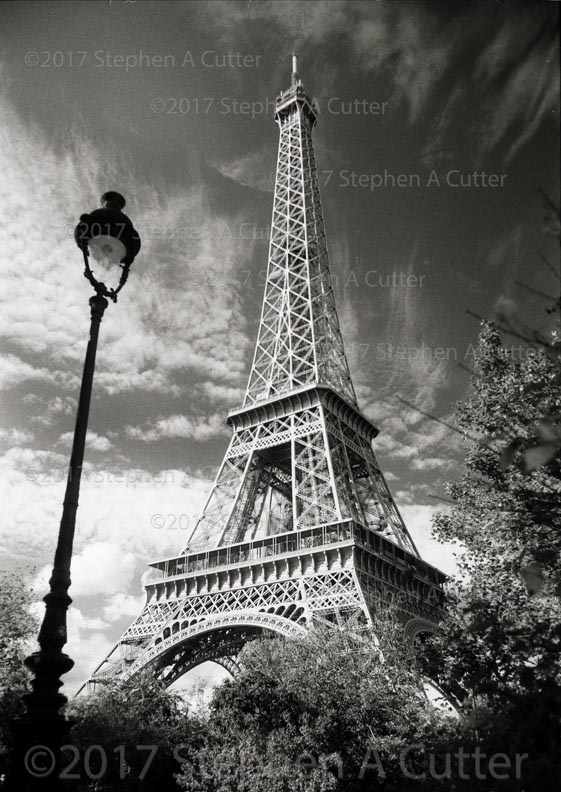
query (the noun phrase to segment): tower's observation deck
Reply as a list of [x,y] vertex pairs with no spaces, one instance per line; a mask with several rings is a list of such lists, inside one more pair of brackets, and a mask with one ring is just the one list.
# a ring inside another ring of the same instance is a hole
[[335,304],[312,139],[317,114],[299,79],[294,56],[291,87],[277,98],[275,116],[280,131],[266,283],[258,335],[243,406],[230,411],[226,420],[234,432],[205,506],[185,548],[179,555],[151,563],[158,579],[148,582],[146,607],[93,677],[93,682],[114,675],[130,676],[148,665],[169,682],[202,660],[214,659],[232,670],[241,644],[263,630],[297,636],[316,618],[335,620],[344,612],[356,612],[368,622],[374,609],[395,601],[411,632],[429,628],[438,612],[443,574],[421,559],[390,493],[371,446],[379,430],[359,409],[348,365]]
[[280,125],[295,111],[305,115],[312,129],[317,120],[317,115],[313,103],[306,93],[297,72],[297,56],[293,55],[292,70],[292,83],[290,88],[280,93],[276,100],[275,114],[275,118]]

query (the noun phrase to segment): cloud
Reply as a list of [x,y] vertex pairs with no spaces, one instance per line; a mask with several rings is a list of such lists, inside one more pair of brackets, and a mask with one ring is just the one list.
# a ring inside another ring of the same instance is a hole
[[155,442],[163,438],[188,438],[200,441],[205,441],[228,433],[222,413],[209,416],[202,416],[194,419],[183,415],[175,415],[160,419],[141,427],[128,426],[125,430],[128,437],[146,442]]
[[[518,272],[523,260],[523,228],[519,225],[508,234],[497,240],[488,252],[486,259],[490,270],[501,279],[500,286],[501,291],[497,295],[492,313],[501,319],[506,317],[510,318],[517,312],[519,307],[516,297],[517,288],[516,283]],[[552,294],[552,303],[554,298]]]
[[[239,30],[257,22],[266,23],[265,41],[268,34],[281,53],[286,50],[278,46],[279,37],[287,41],[286,51],[295,50],[303,54],[306,66],[317,57],[321,65],[321,80],[316,80],[324,92],[329,90],[336,73],[335,69],[321,57],[322,48],[328,41],[345,39],[350,51],[346,64],[348,70],[357,69],[369,73],[379,73],[385,69],[394,93],[390,103],[395,106],[404,100],[408,103],[411,121],[416,120],[435,86],[449,65],[454,45],[452,28],[458,30],[461,25],[452,23],[444,30],[437,17],[410,4],[404,9],[397,4],[385,3],[356,4],[340,0],[320,0],[296,3],[291,0],[267,0],[257,3],[218,1],[204,7],[205,23],[211,16],[214,29],[227,41],[231,41]],[[284,74],[288,75],[290,64],[286,55],[280,66]]]
[[58,420],[62,416],[71,416],[75,415],[78,403],[76,398],[68,395],[62,396],[58,395],[46,401],[34,394],[27,394],[23,400],[30,404],[41,408],[41,414],[32,416],[31,420],[49,427]]
[[0,429],[0,442],[10,445],[21,445],[25,443],[30,443],[34,440],[34,436],[32,433],[17,429],[12,428],[10,429]]
[[428,470],[443,469],[441,470],[450,469],[454,464],[454,460],[449,458],[433,457],[425,457],[423,456],[412,460],[412,467],[416,470]]
[[103,615],[105,620],[109,622],[113,622],[128,618],[131,620],[140,614],[145,601],[145,596],[139,596],[129,595],[119,591],[111,596],[103,607]]
[[[245,378],[246,356],[249,344],[236,273],[250,261],[253,242],[236,235],[234,221],[210,210],[205,191],[196,179],[187,180],[189,191],[172,191],[160,185],[135,181],[133,174],[124,186],[135,224],[143,230],[143,247],[118,304],[108,307],[101,327],[93,397],[101,400],[138,391],[161,394],[169,401],[186,392],[194,378],[209,401],[217,401],[240,388]],[[115,173],[131,171],[117,158],[102,156],[95,146],[75,134],[74,144],[59,154],[41,130],[25,123],[0,96],[3,124],[0,133],[0,166],[4,177],[0,284],[4,297],[0,321],[0,339],[12,350],[0,360],[0,388],[33,388],[36,392],[21,392],[21,402],[34,426],[47,430],[65,422],[57,448],[62,449],[72,442],[66,421],[74,417],[88,332],[88,292],[70,232],[80,212],[95,207],[100,193],[116,184]],[[178,470],[161,471],[162,476],[136,468],[99,470],[86,463],[83,472],[72,563],[70,596],[75,600],[68,617],[69,642],[66,649],[77,665],[65,678],[65,691],[72,692],[94,669],[142,607],[141,574],[147,561],[180,552],[207,498],[209,483]],[[50,450],[57,436],[35,449],[11,448],[0,456],[0,496],[3,506],[0,546],[9,563],[26,561],[42,569],[36,581],[39,597],[47,591],[62,510],[68,457]],[[176,414],[177,405],[170,416],[149,423],[148,430],[161,436],[206,439],[224,432],[223,416],[187,420]],[[88,447],[103,453],[112,452],[113,435],[88,432]],[[17,445],[30,440],[29,432],[2,429],[2,442]],[[219,261],[228,289],[207,282],[203,276]],[[41,161],[41,168],[28,168],[33,161]],[[201,234],[185,233],[192,228],[204,230]]]
[[[399,415],[388,414],[378,423],[381,431],[374,441],[373,446],[376,454],[380,453],[383,457],[385,464],[393,465],[397,462],[405,465],[409,472],[420,471],[435,471],[448,472],[454,468],[465,452],[461,435],[439,421],[424,417],[412,410],[403,409],[403,405]],[[407,502],[413,503],[415,498],[421,495],[426,498],[441,481],[433,481],[426,491],[418,485],[410,483],[408,493],[399,493],[400,500],[407,498]],[[454,419],[452,415],[437,416],[448,425],[454,426]]]
[[[136,389],[178,395],[185,390],[186,374],[202,375],[217,383],[238,386],[246,366],[246,353],[249,345],[235,272],[250,260],[253,241],[238,237],[232,220],[210,211],[204,186],[193,179],[189,191],[163,191],[132,179],[128,186],[134,223],[147,230],[142,249],[118,304],[108,307],[101,326],[95,385],[96,390],[116,394]],[[6,100],[0,96],[0,110],[3,120],[0,144],[0,166],[4,180],[2,265],[0,285],[6,298],[0,316],[0,337],[18,352],[4,356],[0,386],[13,387],[27,380],[55,384],[65,390],[79,387],[78,372],[85,353],[89,319],[86,282],[80,276],[79,253],[70,234],[80,211],[96,206],[107,181],[113,182],[114,171],[106,169],[106,159],[92,144],[75,135],[73,147],[60,155],[40,130],[25,124]],[[232,286],[226,290],[200,279],[218,262]],[[187,226],[205,230],[200,236],[183,234]],[[60,262],[76,262],[73,278]],[[41,161],[41,167],[29,171],[29,161]],[[64,310],[57,309],[60,294],[64,294]],[[114,162],[115,174],[122,163]]]
[[[387,311],[385,325],[379,332],[377,343],[355,344],[360,350],[362,345],[368,353],[371,348],[370,358],[375,360],[376,370],[375,380],[362,364],[354,362],[354,367],[367,374],[368,378],[361,391],[365,414],[373,420],[383,433],[395,434],[396,424],[388,423],[388,419],[403,422],[409,429],[425,420],[419,410],[430,413],[435,409],[440,393],[444,391],[450,381],[450,359],[455,360],[455,355],[437,356],[434,350],[441,347],[439,339],[440,330],[424,294],[420,288],[405,288],[397,286],[386,290]],[[429,262],[420,258],[417,242],[407,257],[395,265],[394,271],[399,271],[406,278],[428,268]],[[398,396],[415,405],[416,409],[406,408]]]
[[422,155],[422,162],[429,168],[433,168],[441,162],[450,162],[455,159],[456,153],[450,146],[447,138],[447,134],[462,103],[466,101],[466,89],[462,84],[456,85],[444,107],[436,116]]
[[248,186],[263,192],[272,193],[274,189],[276,164],[271,148],[267,146],[259,151],[253,152],[233,160],[220,163],[215,165],[216,169],[224,176],[244,186]]
[[[92,431],[87,430],[86,445],[89,450],[105,452],[112,448],[112,443],[107,437],[101,436]],[[73,440],[74,434],[73,432],[67,432],[60,436],[56,444],[66,448],[71,448]]]
[[24,382],[32,381],[41,382],[54,382],[56,379],[56,374],[43,367],[37,367],[12,354],[0,355],[0,389],[4,390],[18,385]]
[[123,548],[115,542],[93,542],[84,547],[81,553],[75,556],[72,561],[73,591],[73,596],[91,596],[97,594],[111,595],[127,589],[132,581],[135,572],[136,560],[134,555],[130,552],[123,552]]
[[351,262],[351,254],[347,234],[333,234],[333,242],[330,246],[330,271],[337,273],[337,277],[332,277],[333,287],[338,317],[346,355],[354,385],[360,384],[362,369],[360,363],[361,347],[358,342],[360,322],[356,306],[353,302],[351,296],[351,291],[344,285],[349,282],[349,277],[353,272]]
[[211,381],[207,381],[197,384],[194,388],[194,393],[203,398],[205,402],[227,404],[229,408],[237,405],[241,405],[245,392],[245,388],[225,385],[221,385]]
[[64,686],[63,691],[65,695],[70,696],[76,694],[80,687],[91,675],[102,659],[106,657],[114,646],[116,642],[101,631],[97,632],[75,627],[69,616],[68,627],[69,640],[65,648],[66,653],[72,658],[75,664],[73,669],[63,677]]
[[14,483],[17,478],[23,474],[27,482],[34,482],[38,476],[33,474],[45,473],[61,466],[66,470],[68,461],[66,456],[58,453],[46,450],[33,448],[22,448],[15,446],[5,452],[0,459],[0,469],[3,475],[0,479],[8,483]]
[[[546,15],[534,14],[521,7],[504,11],[495,9],[493,19],[485,5],[445,15],[428,3],[358,3],[330,0],[311,2],[267,0],[257,3],[219,0],[196,8],[206,25],[210,16],[214,31],[226,42],[236,41],[242,31],[259,23],[263,26],[262,40],[269,42],[281,53],[291,48],[301,52],[310,81],[322,86],[323,93],[329,92],[336,72],[335,64],[324,59],[325,46],[343,39],[347,54],[346,70],[384,78],[390,92],[389,103],[392,108],[407,107],[410,124],[417,124],[429,111],[435,119],[426,143],[423,161],[428,165],[459,155],[457,131],[468,129],[461,144],[463,161],[473,160],[474,167],[479,167],[484,157],[495,147],[503,146],[503,159],[507,163],[536,133],[546,116],[558,108],[559,87],[558,48],[556,27]],[[231,177],[252,185],[251,162],[256,153],[229,164]],[[289,66],[287,59],[278,57],[278,67],[287,77]],[[442,93],[448,98],[441,109],[433,103]],[[455,74],[456,84],[450,89],[446,82],[450,74]],[[314,69],[321,69],[321,80],[315,78]]]
[[[281,33],[290,40],[293,48],[297,50],[307,44],[311,45],[320,44],[335,33],[344,31],[349,21],[349,4],[344,0],[317,0],[313,2],[301,2],[295,3],[291,0],[264,0],[258,3],[234,2],[230,0],[217,0],[211,4],[204,3],[194,6],[202,24],[208,25],[211,18],[214,33],[222,36],[224,41],[231,41],[238,29],[260,21],[266,23],[269,29],[269,35],[272,39]],[[287,70],[290,64],[287,56]]]
[[[133,553],[139,565],[138,572],[150,560],[180,551],[184,545],[187,531],[192,528],[201,512],[209,490],[208,477],[195,478],[179,470],[99,469],[86,466],[83,472],[74,544],[74,552],[79,556],[87,545],[100,542],[118,545],[123,553]],[[0,500],[3,504],[3,520],[0,526],[0,543],[6,555],[18,555],[32,563],[49,566],[52,562],[61,515],[68,461],[65,456],[46,451],[14,448],[0,456]],[[164,519],[155,520],[154,515]]]
[[[83,548],[82,552],[73,556],[72,561],[72,597],[88,597],[99,594],[106,596],[127,590],[133,578],[135,572],[136,560],[133,554],[129,552],[123,552],[123,548],[115,542],[92,542]],[[51,566],[47,565],[39,572],[35,584],[36,590],[46,590],[51,570]]]
[[[146,561],[180,553],[210,491],[203,456],[192,460],[201,477],[169,469],[162,480],[115,453],[120,440],[150,443],[148,463],[163,457],[177,439],[202,443],[228,434],[223,415],[206,407],[241,402],[254,333],[248,331],[240,275],[251,263],[254,240],[240,235],[237,208],[218,213],[214,199],[197,172],[180,175],[187,188],[170,187],[163,177],[146,182],[115,149],[95,145],[72,127],[65,148],[19,116],[8,101],[0,98],[0,168],[3,174],[2,246],[0,336],[8,351],[0,361],[0,387],[20,392],[34,429],[53,436],[37,439],[37,449],[11,448],[0,457],[0,498],[4,506],[0,543],[7,559],[26,557],[44,569],[39,580],[45,589],[56,541],[67,469],[67,455],[48,450],[59,435],[60,448],[71,442],[66,420],[74,416],[88,329],[87,287],[71,232],[80,212],[97,206],[99,193],[121,183],[144,244],[119,303],[108,308],[101,327],[95,384],[102,415],[118,416],[122,434],[105,427],[88,435],[89,448],[111,453],[116,469],[84,468],[72,571],[69,651],[78,663],[69,678],[82,680],[111,648],[123,623],[132,620],[142,607],[141,574]],[[319,2],[216,2],[189,5],[216,37],[239,42],[258,21],[263,47],[276,47],[278,73],[262,77],[286,86],[290,46],[301,49],[305,83],[321,85],[320,106],[339,75],[335,58],[327,62],[325,42],[337,42],[348,76],[359,76],[362,86],[383,85],[391,106],[420,131],[429,117],[425,163],[457,156],[456,131],[467,141],[465,164],[499,148],[506,160],[514,158],[557,104],[558,84],[553,47],[532,18],[509,12],[482,33],[486,17],[473,11],[443,15],[430,4]],[[360,357],[360,319],[349,289],[336,288],[340,320],[358,393],[383,431],[375,446],[400,467],[387,478],[400,481],[404,515],[428,561],[445,567],[451,560],[429,537],[432,508],[420,504],[453,461],[459,438],[396,400],[396,392],[426,411],[433,411],[450,376],[447,363],[421,354],[378,360],[375,380]],[[437,332],[423,293],[414,288],[387,290],[389,320],[383,331],[394,345],[416,350]],[[214,167],[224,178],[270,194],[275,152],[257,144],[256,150],[215,160]],[[339,273],[349,273],[351,259],[345,227],[330,240],[331,262]],[[402,273],[417,273],[427,265],[416,246],[399,266]],[[18,446],[34,439],[26,430],[2,429],[1,440]],[[322,161],[346,162],[347,151],[329,151],[322,132]],[[205,414],[183,412],[186,394],[204,404]],[[505,245],[491,259],[499,273],[512,250]],[[170,13],[186,14],[185,4],[171,4]],[[471,122],[475,103],[480,120]],[[504,299],[513,297],[505,283]]]
[[231,677],[230,673],[218,664],[211,661],[207,661],[199,665],[170,685],[170,690],[179,693],[189,704],[190,712],[197,712],[204,711],[209,705],[215,687]]
[[481,150],[488,150],[500,143],[504,138],[510,138],[510,144],[504,159],[508,163],[520,149],[536,132],[547,114],[559,106],[559,89],[558,33],[548,19],[539,15],[515,14],[506,15],[493,38],[487,44],[476,63],[473,77],[475,82],[488,89],[492,87],[492,92],[487,98],[483,109],[487,111],[486,120],[480,127],[479,142]]
[[[114,645],[122,631],[141,610],[144,600],[142,589],[142,573],[147,562],[181,552],[188,534],[201,512],[208,493],[209,483],[178,470],[153,472],[137,470],[111,471],[92,471],[88,469],[83,474],[72,562],[70,595],[73,600],[68,619],[69,640],[66,650],[77,664],[65,678],[65,691],[72,694]],[[34,580],[36,596],[41,598],[48,589],[64,492],[64,481],[57,478],[48,466],[30,481],[27,464],[37,465],[53,460],[59,464],[58,456],[39,451],[13,449],[0,458],[0,499],[3,504],[3,521],[0,527],[0,545],[3,557],[19,564],[24,560],[39,567]],[[33,608],[42,616],[45,607],[39,601]]]
[[350,33],[350,37],[362,67],[370,71],[379,71],[385,66],[392,66],[387,72],[395,87],[394,96],[390,101],[393,106],[404,99],[409,107],[410,123],[415,122],[419,117],[436,85],[449,68],[455,46],[455,32],[458,28],[458,23],[451,22],[445,30],[436,16],[427,11],[426,7],[416,7],[408,4],[407,8],[382,3],[367,7],[358,7],[358,13]]

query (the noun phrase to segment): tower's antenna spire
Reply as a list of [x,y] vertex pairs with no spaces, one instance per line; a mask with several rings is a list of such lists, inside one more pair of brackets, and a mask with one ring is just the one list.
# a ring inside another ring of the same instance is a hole
[[299,77],[297,71],[297,54],[293,52],[292,55],[292,87],[295,87],[300,84]]

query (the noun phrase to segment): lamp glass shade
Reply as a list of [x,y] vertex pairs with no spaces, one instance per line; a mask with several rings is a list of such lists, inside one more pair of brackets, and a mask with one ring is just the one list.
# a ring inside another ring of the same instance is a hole
[[119,264],[123,258],[127,255],[126,246],[118,239],[108,235],[99,235],[91,238],[88,243],[88,247],[90,255],[97,263],[106,265]]

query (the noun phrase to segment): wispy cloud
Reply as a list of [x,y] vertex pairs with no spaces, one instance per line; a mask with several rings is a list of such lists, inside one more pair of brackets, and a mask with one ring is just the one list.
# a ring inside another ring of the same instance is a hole
[[0,355],[0,389],[4,389],[11,388],[25,382],[35,381],[36,382],[46,382],[51,383],[56,381],[56,373],[43,367],[38,367],[31,364],[12,354]]
[[[365,411],[377,422],[384,418],[384,401],[390,399],[387,415],[401,414],[409,424],[413,425],[421,420],[420,413],[404,410],[403,405],[394,397],[398,394],[412,402],[421,410],[430,411],[435,407],[438,395],[447,385],[450,375],[450,361],[433,354],[434,347],[439,346],[438,335],[433,316],[422,289],[399,286],[386,289],[386,324],[380,336],[380,344],[371,344],[375,354],[377,382],[382,383],[371,389],[366,399]],[[428,263],[420,259],[416,243],[408,257],[396,267],[405,279],[426,270]]]
[[[322,91],[330,91],[332,65],[322,57],[322,50],[335,39],[344,40],[351,54],[346,67],[371,75],[382,75],[387,79],[392,107],[406,105],[410,124],[416,124],[428,111],[436,117],[426,144],[424,160],[427,165],[462,155],[478,167],[489,152],[506,141],[503,157],[507,163],[536,132],[545,116],[559,107],[559,78],[557,32],[549,19],[523,8],[507,9],[481,5],[444,14],[431,3],[359,3],[330,0],[299,2],[277,0],[249,3],[233,0],[219,1],[198,6],[198,13],[211,21],[225,41],[232,41],[250,24],[267,22],[270,36],[280,54],[293,48],[307,53],[308,62],[320,64]],[[241,168],[244,180],[252,177],[244,165],[260,155],[252,154],[230,165],[232,174]],[[450,133],[462,128],[470,130],[460,152],[456,150],[456,140]],[[449,97],[443,108],[432,104],[439,87]],[[450,91],[444,86],[453,70],[457,81]],[[285,73],[289,64],[282,62]],[[278,46],[283,39],[287,47]]]
[[244,186],[248,186],[263,192],[272,193],[274,190],[276,162],[273,153],[268,145],[259,151],[248,154],[230,161],[216,164],[216,169],[225,177],[233,180]]
[[487,89],[488,93],[485,101],[486,119],[480,126],[479,143],[481,151],[488,150],[507,137],[511,140],[504,160],[509,161],[536,132],[546,115],[559,106],[559,57],[558,32],[548,19],[537,13],[533,15],[513,13],[505,16],[494,37],[490,40],[475,64],[474,81]]
[[[187,192],[158,197],[147,184],[129,183],[134,223],[147,230],[142,250],[118,305],[108,308],[102,324],[96,387],[112,394],[135,389],[179,394],[182,389],[177,374],[198,373],[221,384],[237,384],[244,369],[248,341],[234,274],[250,257],[252,241],[238,238],[233,227],[229,236],[222,233],[229,220],[209,211],[204,188],[198,183]],[[74,150],[59,155],[39,130],[26,126],[4,98],[0,102],[4,122],[0,142],[0,164],[4,181],[1,285],[6,297],[0,317],[0,334],[18,353],[5,356],[1,380],[6,388],[28,380],[75,386],[78,378],[67,367],[79,363],[83,358],[88,319],[86,282],[80,278],[79,254],[70,235],[80,210],[94,209],[105,186],[117,176],[103,168],[104,157],[84,141],[76,141]],[[196,277],[215,266],[218,260],[224,274],[230,274],[231,288],[221,289]],[[201,229],[201,235],[185,235],[186,227]],[[29,161],[41,161],[41,168],[29,170]],[[80,156],[80,146],[89,147],[88,157]],[[64,311],[58,307],[63,298]]]

